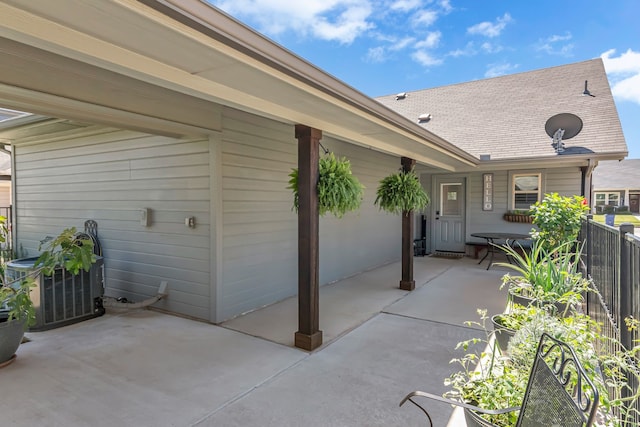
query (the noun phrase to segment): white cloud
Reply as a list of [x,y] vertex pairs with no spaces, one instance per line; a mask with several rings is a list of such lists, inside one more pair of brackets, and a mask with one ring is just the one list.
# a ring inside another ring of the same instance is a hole
[[467,28],[467,32],[470,34],[474,34],[481,35],[486,37],[493,38],[499,36],[506,27],[508,23],[512,22],[512,19],[509,13],[506,13],[501,17],[496,18],[496,23],[485,21]]
[[511,73],[515,71],[520,65],[515,65],[508,63],[495,63],[493,64],[489,64],[486,72],[485,73],[485,77],[488,78],[496,77]]
[[412,18],[412,24],[416,27],[428,27],[434,24],[438,17],[438,12],[431,10],[421,10],[415,14]]
[[387,38],[383,41],[390,43],[386,46],[378,46],[369,48],[367,52],[366,59],[370,62],[380,63],[385,61],[390,57],[390,53],[400,51],[415,43],[415,38],[411,37],[407,37],[397,40],[391,38]]
[[617,99],[629,101],[640,104],[640,53],[629,49],[618,57],[614,57],[616,50],[612,49],[605,52],[601,55],[607,73],[612,84],[612,93]]
[[384,62],[387,58],[387,52],[384,46],[378,46],[377,47],[369,48],[367,52],[366,58],[369,62],[380,63]]
[[422,0],[397,0],[390,5],[390,10],[396,10],[406,12],[416,9],[421,6]]
[[567,42],[573,38],[572,34],[566,31],[565,35],[552,35],[544,39],[540,39],[535,46],[535,50],[544,52],[551,55],[572,56],[574,45],[573,43],[563,43]]
[[497,53],[503,50],[503,47],[500,45],[488,42],[483,42],[480,47],[483,51],[487,53]]
[[258,31],[275,38],[292,33],[299,38],[312,38],[349,44],[360,38],[366,38],[374,42],[368,49],[364,56],[367,61],[376,63],[385,62],[402,52],[423,66],[433,66],[443,62],[435,51],[440,45],[442,34],[438,31],[429,31],[435,24],[440,16],[453,10],[448,0],[386,0],[382,2],[373,0],[306,0],[302,2],[292,2],[288,0],[208,0],[226,12],[256,27]]
[[438,31],[434,32],[429,32],[426,38],[420,42],[416,43],[415,47],[419,49],[432,49],[438,46],[442,34]]
[[458,49],[451,51],[447,53],[447,56],[455,57],[468,56],[473,56],[477,54],[478,52],[473,42],[469,42],[463,49],[458,48]]
[[430,67],[442,64],[443,61],[434,57],[428,52],[424,50],[416,50],[411,56],[415,61],[422,65],[426,67]]
[[336,41],[343,43],[350,43],[365,32],[375,26],[369,19],[372,13],[371,0],[306,0],[302,2],[292,2],[288,0],[209,0],[215,5],[230,14],[241,19],[249,17],[260,25],[258,30],[272,36],[276,36],[290,30],[305,36],[310,35],[321,39]]
[[450,4],[450,0],[441,0],[439,3],[440,6],[444,13],[448,13],[453,10],[453,8]]

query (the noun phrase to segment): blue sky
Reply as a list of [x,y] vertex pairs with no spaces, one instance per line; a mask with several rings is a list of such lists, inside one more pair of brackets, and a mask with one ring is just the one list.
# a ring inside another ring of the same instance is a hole
[[209,0],[216,6],[334,76],[372,97],[446,85],[577,62],[599,57],[603,58],[629,150],[629,158],[640,158],[640,0],[538,0],[534,1],[476,0]]

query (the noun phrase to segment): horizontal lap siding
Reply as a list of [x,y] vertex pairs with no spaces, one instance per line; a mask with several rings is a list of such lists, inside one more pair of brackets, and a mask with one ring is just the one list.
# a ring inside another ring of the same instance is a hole
[[222,251],[221,270],[222,288],[218,290],[220,312],[218,318],[226,319],[294,295],[297,291],[297,216],[291,209],[293,200],[291,191],[287,189],[288,175],[297,164],[297,144],[292,126],[253,116],[227,108],[223,114],[222,153],[222,198],[223,202],[222,223]]
[[[292,211],[293,195],[287,187],[291,170],[297,167],[297,141],[294,136],[294,126],[280,123],[227,109],[223,118],[222,167],[223,228],[222,237],[222,287],[219,291],[221,319],[226,319],[297,294],[298,269],[297,214]],[[351,160],[353,171],[366,187],[362,209],[341,219],[326,217],[320,219],[320,283],[325,284],[367,269],[400,256],[400,218],[379,212],[373,205],[377,183],[386,173],[396,171],[400,164],[398,159],[337,141],[325,136],[321,142],[327,148]]]
[[[44,236],[57,234],[64,228],[72,226],[82,230],[85,219],[97,220],[99,237],[105,259],[106,295],[124,296],[137,302],[156,294],[160,281],[168,280],[170,297],[155,306],[178,313],[205,319],[209,319],[210,277],[210,236],[209,141],[204,139],[181,140],[126,131],[107,130],[96,128],[94,133],[79,132],[75,135],[68,132],[63,138],[46,135],[47,143],[23,145],[16,141],[16,167],[18,234],[19,244],[30,254],[37,253],[38,243]],[[151,227],[140,225],[140,211],[143,207],[151,209]],[[184,223],[187,216],[195,216],[197,227],[191,230]]]
[[[323,141],[323,145],[340,157],[345,157],[350,161],[353,173],[364,186],[364,196],[360,209],[346,214],[343,218],[339,219],[332,215],[327,215],[320,220],[320,283],[329,283],[368,269],[401,258],[401,216],[386,213],[378,209],[374,204],[379,181],[389,174],[397,172],[400,166],[400,159],[326,137]],[[390,286],[397,285],[390,282]]]
[[[509,184],[509,171],[493,171],[493,211],[482,211],[483,173],[470,173],[467,184],[468,201],[467,210],[467,234],[485,231],[501,231],[527,234],[533,228],[532,224],[507,222],[503,218],[504,213],[509,209],[509,200],[511,196]],[[542,169],[526,169],[532,172],[542,172],[542,193],[556,192],[563,196],[581,195],[581,173],[579,168],[574,168]],[[468,236],[467,239],[478,240]]]

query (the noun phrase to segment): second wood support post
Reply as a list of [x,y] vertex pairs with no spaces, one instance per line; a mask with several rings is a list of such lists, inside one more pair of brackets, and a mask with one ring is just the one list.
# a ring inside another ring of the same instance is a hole
[[[415,289],[415,282],[413,276],[413,240],[414,234],[413,230],[414,224],[414,215],[413,211],[403,211],[402,216],[402,279],[400,282],[400,289],[411,291]],[[414,169],[415,161],[416,160],[402,156],[401,161],[403,172],[408,172]]]

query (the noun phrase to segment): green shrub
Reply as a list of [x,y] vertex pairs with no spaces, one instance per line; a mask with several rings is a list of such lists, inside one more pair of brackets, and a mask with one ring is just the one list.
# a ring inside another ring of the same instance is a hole
[[576,240],[581,227],[582,216],[586,214],[590,209],[583,196],[573,196],[569,197],[561,196],[556,193],[546,194],[544,199],[531,207],[531,213],[533,217],[533,224],[538,225],[538,231],[532,230],[533,237],[544,241],[548,249],[553,248],[565,242]]

